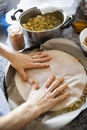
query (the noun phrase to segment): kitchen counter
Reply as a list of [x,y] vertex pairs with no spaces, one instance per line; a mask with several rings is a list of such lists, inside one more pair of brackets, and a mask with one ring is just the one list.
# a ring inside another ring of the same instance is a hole
[[[85,110],[82,112],[81,112],[79,116],[78,116],[71,122],[63,128],[60,130],[87,130],[87,109]],[[74,31],[72,27],[72,26],[68,28],[63,30],[63,31],[60,37],[69,39],[73,41],[77,44],[79,45],[79,34]],[[0,58],[0,86],[3,90],[3,80],[5,72],[5,68],[7,64],[7,60],[1,57]],[[76,14],[75,20],[78,19],[78,14]],[[5,43],[9,45],[8,41]]]

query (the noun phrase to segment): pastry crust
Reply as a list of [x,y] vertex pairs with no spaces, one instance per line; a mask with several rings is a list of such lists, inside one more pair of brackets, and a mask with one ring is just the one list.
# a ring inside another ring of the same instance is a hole
[[[49,68],[41,69],[36,69],[28,70],[27,72],[28,74],[30,79],[26,82],[23,82],[22,78],[20,76],[17,71],[15,78],[15,83],[17,87],[17,88],[21,95],[24,100],[26,100],[29,93],[31,91],[32,85],[29,81],[30,80],[32,80],[36,82],[39,86],[40,87],[45,83],[49,76],[49,75],[54,74],[57,78],[62,76],[63,78],[64,76],[64,82],[68,84],[68,89],[66,90],[70,93],[70,97],[68,98],[64,101],[60,103],[50,111],[60,111],[67,108],[70,108],[72,104],[76,103],[82,99],[84,90],[87,82],[87,79],[86,72],[83,65],[75,58],[72,56],[62,51],[56,50],[49,50],[45,52],[50,55],[52,58],[52,60],[47,62],[50,66]],[[82,102],[84,101],[83,99]]]

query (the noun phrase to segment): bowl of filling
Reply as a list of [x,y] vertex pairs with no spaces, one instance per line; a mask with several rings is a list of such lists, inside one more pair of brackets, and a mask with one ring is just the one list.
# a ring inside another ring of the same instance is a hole
[[[23,12],[22,13],[19,17],[18,21],[21,27],[25,33],[28,37],[30,42],[37,43],[44,43],[46,40],[59,37],[61,33],[62,29],[61,29],[66,21],[67,20],[66,15],[64,11],[55,7],[49,7],[45,9],[45,7],[43,11],[40,9],[36,7],[32,7],[34,8],[31,8]],[[15,19],[13,15],[12,19]]]
[[82,30],[79,36],[80,44],[82,49],[86,54],[87,52],[87,28],[86,28]]

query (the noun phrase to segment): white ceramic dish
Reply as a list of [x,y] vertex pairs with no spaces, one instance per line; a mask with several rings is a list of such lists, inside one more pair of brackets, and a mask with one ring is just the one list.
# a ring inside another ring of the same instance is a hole
[[79,36],[80,44],[82,48],[82,49],[86,54],[87,52],[87,47],[84,43],[85,39],[87,36],[87,28],[86,28],[82,30]]

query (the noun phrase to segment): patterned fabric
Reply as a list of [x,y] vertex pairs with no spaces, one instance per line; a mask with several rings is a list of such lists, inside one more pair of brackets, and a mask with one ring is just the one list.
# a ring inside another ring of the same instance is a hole
[[8,113],[9,113],[10,109],[4,95],[0,87],[0,116],[4,115]]

